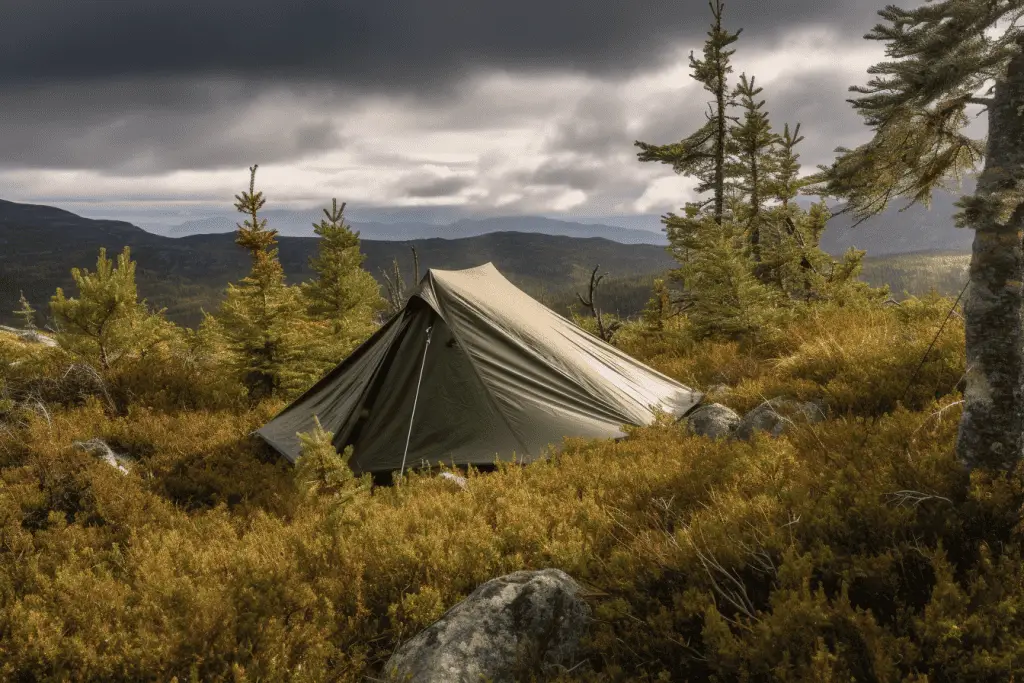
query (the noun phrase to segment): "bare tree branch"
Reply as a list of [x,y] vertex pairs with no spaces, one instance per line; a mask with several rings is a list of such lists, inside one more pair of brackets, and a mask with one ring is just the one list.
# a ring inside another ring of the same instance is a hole
[[590,309],[596,320],[598,328],[599,335],[602,341],[609,342],[614,334],[622,324],[618,321],[614,321],[606,326],[603,319],[602,312],[596,305],[594,299],[595,292],[604,276],[605,275],[597,275],[600,266],[598,263],[593,270],[590,277],[588,297],[584,298],[580,293],[576,294],[582,304]]

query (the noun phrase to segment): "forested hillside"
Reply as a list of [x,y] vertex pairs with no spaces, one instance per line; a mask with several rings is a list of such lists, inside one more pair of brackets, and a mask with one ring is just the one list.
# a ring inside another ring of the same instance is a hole
[[[221,300],[227,283],[243,277],[248,266],[245,254],[234,243],[234,235],[202,235],[173,239],[151,234],[125,222],[87,219],[56,208],[0,201],[0,323],[11,324],[21,291],[36,308],[45,309],[56,286],[71,287],[70,268],[94,266],[97,250],[104,246],[112,255],[128,245],[137,264],[139,295],[158,308],[167,308],[167,318],[183,325],[197,326],[203,309],[212,311]],[[404,242],[361,240],[361,248],[366,258],[364,266],[384,287],[383,272],[390,272],[396,258],[403,276],[410,284],[415,273],[411,247],[417,250],[422,275],[426,268],[463,269],[491,261],[506,277],[535,296],[565,310],[596,264],[609,276],[605,288],[609,309],[633,315],[642,308],[655,275],[672,266],[673,261],[663,247],[639,244],[626,245],[599,238],[580,238],[518,232],[501,232],[453,240],[437,238]],[[310,257],[316,252],[317,238],[281,237],[279,243],[281,262],[289,279],[297,282],[311,277]]]
[[[0,324],[12,324],[20,293],[43,311],[56,286],[72,286],[71,267],[90,267],[100,246],[113,252],[130,245],[137,264],[138,294],[157,308],[165,308],[168,319],[182,325],[197,326],[204,310],[214,310],[223,297],[224,286],[245,273],[245,258],[228,235],[200,235],[172,240],[147,233],[128,223],[88,219],[54,208],[0,201],[0,280]],[[412,247],[418,252],[421,274],[428,268],[461,269],[491,261],[507,278],[564,316],[585,290],[591,269],[598,264],[605,275],[599,296],[604,308],[625,317],[638,315],[646,303],[655,279],[676,262],[663,248],[652,245],[624,245],[597,238],[564,237],[520,232],[499,232],[472,238],[415,240],[402,242],[361,240],[366,269],[385,287],[384,273],[390,273],[397,258],[402,276],[410,283],[415,273]],[[861,279],[874,286],[888,285],[895,296],[928,294],[931,289],[954,296],[962,285],[967,256],[953,252],[929,252],[875,258],[866,254]],[[289,279],[302,280],[311,276],[309,258],[315,250],[316,238],[279,238],[281,262]]]

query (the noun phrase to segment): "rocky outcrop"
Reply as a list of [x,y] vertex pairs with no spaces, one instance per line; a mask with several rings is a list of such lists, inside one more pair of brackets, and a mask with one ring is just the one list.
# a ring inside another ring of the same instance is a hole
[[580,587],[571,577],[556,568],[536,571],[519,571],[484,583],[432,625],[398,648],[386,665],[387,680],[414,683],[477,683],[486,679],[498,683],[510,683],[559,666],[571,667],[581,639],[586,631],[591,611],[579,595]]
[[731,435],[740,421],[740,416],[734,411],[726,406],[716,403],[699,406],[686,417],[686,428],[687,432],[708,437],[714,439],[727,437]]
[[45,346],[54,347],[58,346],[57,341],[51,337],[34,330],[24,330],[6,326],[0,325],[0,332],[4,332],[17,337],[24,342],[41,344]]
[[746,414],[735,427],[734,436],[739,439],[746,440],[751,439],[755,431],[766,431],[772,436],[778,436],[797,420],[803,420],[809,422],[818,422],[825,418],[824,408],[820,405],[812,402],[805,402],[779,397],[764,402]]

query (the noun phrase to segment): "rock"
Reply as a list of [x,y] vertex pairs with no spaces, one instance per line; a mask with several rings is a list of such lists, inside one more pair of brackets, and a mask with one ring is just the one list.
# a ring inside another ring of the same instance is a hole
[[467,482],[466,478],[455,474],[451,472],[446,471],[440,473],[439,477],[453,482],[461,488],[466,488]]
[[114,452],[107,443],[97,437],[86,441],[77,441],[73,442],[73,446],[87,452],[91,453],[119,471],[123,474],[129,474],[129,468],[130,460],[124,456]]
[[813,402],[802,402],[779,397],[764,402],[746,414],[739,422],[734,431],[734,436],[739,439],[747,440],[751,439],[755,431],[766,431],[772,436],[776,437],[783,433],[788,426],[798,419],[814,422],[821,421],[825,416],[823,406]]
[[590,609],[578,595],[580,587],[571,577],[556,568],[536,571],[519,571],[484,583],[432,625],[398,648],[386,665],[387,680],[414,683],[467,683],[488,680],[498,683],[511,683],[528,674],[560,666],[570,666],[589,621]]
[[689,433],[705,436],[715,439],[729,436],[733,432],[740,420],[739,414],[726,406],[716,403],[712,403],[698,407],[686,417],[686,428]]
[[26,342],[37,343],[50,347],[56,347],[58,344],[56,340],[51,337],[34,330],[24,330],[6,326],[0,325],[0,330],[13,335]]

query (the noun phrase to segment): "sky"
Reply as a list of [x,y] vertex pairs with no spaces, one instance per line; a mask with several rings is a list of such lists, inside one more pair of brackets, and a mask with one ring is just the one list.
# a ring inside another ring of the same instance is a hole
[[[147,216],[168,223],[232,210],[233,196],[248,188],[249,166],[258,162],[257,187],[267,196],[267,208],[308,208],[345,200],[350,218],[447,221],[472,216],[537,215],[623,224],[658,229],[657,216],[694,198],[694,181],[677,175],[666,165],[638,162],[634,140],[663,144],[681,140],[703,123],[708,96],[689,75],[688,54],[700,51],[712,18],[708,4],[694,0],[592,0],[584,5],[575,0],[333,0],[145,0],[0,0],[0,199],[55,205],[91,217]],[[725,27],[742,30],[733,58],[734,74],[754,75],[774,125],[800,122],[805,141],[799,147],[805,173],[832,160],[835,147],[861,145],[871,134],[847,102],[849,85],[866,83],[868,67],[884,58],[884,45],[864,39],[887,0],[733,0],[725,4]]]

